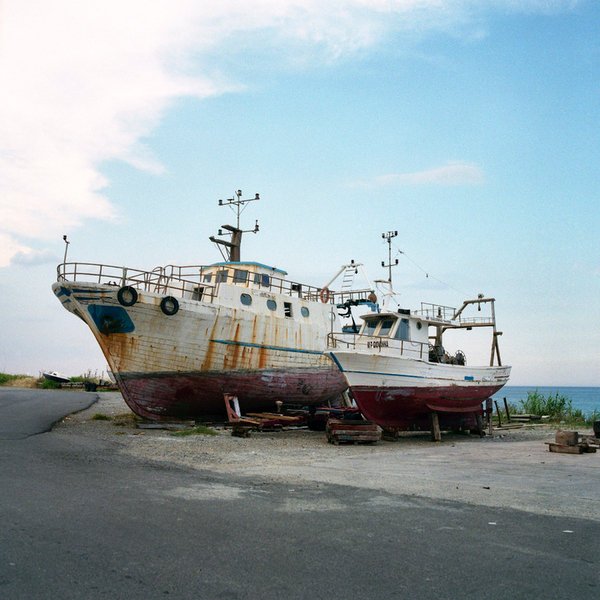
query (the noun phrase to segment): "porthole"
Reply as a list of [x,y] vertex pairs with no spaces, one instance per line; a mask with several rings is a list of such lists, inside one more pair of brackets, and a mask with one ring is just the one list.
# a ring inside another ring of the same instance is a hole
[[241,303],[244,305],[249,306],[252,304],[252,298],[250,294],[244,293],[240,296]]
[[422,328],[422,324],[421,321],[417,321],[416,324],[417,329],[419,330]]
[[310,313],[308,308],[304,306],[302,306],[301,309],[301,313],[303,317],[308,317]]
[[267,302],[267,308],[272,311],[275,311],[277,308],[277,303],[274,301],[276,300],[268,299]]

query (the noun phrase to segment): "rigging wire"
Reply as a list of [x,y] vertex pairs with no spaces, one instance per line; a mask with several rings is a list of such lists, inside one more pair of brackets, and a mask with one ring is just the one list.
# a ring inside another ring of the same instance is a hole
[[426,278],[432,279],[453,290],[454,291],[467,297],[470,295],[463,291],[457,289],[451,285],[444,281],[430,274],[427,270],[422,267],[417,263],[403,251],[396,247],[397,252],[396,256],[402,255],[415,266],[424,273]]

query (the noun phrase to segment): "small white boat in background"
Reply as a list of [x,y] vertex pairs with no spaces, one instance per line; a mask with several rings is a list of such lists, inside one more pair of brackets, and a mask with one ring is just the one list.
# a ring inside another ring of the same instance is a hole
[[47,371],[42,373],[43,377],[47,380],[52,381],[59,383],[66,383],[70,382],[70,378],[63,375],[55,371]]

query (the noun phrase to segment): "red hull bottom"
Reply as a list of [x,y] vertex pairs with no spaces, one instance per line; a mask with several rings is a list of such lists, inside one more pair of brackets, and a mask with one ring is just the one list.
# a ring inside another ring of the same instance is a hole
[[429,430],[431,426],[430,416],[433,411],[438,412],[441,428],[452,429],[456,428],[473,429],[477,426],[476,415],[483,415],[482,402],[501,389],[502,385],[467,387],[454,386],[431,388],[408,387],[390,388],[373,388],[357,386],[351,388],[352,394],[363,415],[383,428],[390,430]]
[[177,419],[193,419],[210,416],[215,417],[226,416],[224,394],[237,395],[242,413],[250,412],[271,411],[276,410],[276,401],[299,405],[313,405],[336,400],[348,387],[342,374],[336,369],[275,370],[252,372],[180,373],[146,373],[142,374],[122,373],[116,375],[117,382],[126,402],[133,412],[142,417],[154,420]]

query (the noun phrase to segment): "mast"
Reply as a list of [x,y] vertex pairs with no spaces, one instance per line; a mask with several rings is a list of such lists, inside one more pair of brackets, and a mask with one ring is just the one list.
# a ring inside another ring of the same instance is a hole
[[398,265],[398,259],[395,259],[395,263],[392,263],[391,252],[392,251],[391,244],[391,240],[398,235],[398,231],[389,231],[386,233],[382,233],[382,238],[386,240],[388,245],[388,262],[387,266],[383,260],[382,263],[382,267],[388,268],[388,282],[391,287],[392,281],[392,266]]
[[[247,203],[260,200],[260,196],[257,192],[254,198],[242,199],[242,190],[237,190],[232,198],[224,200],[219,199],[218,206],[228,206],[233,210],[236,215],[236,226],[228,225],[222,225],[222,229],[218,230],[218,236],[231,236],[230,240],[219,239],[211,235],[209,239],[218,246],[223,257],[226,262],[240,262],[241,258],[241,242],[243,233],[257,233],[259,229],[258,219],[253,229],[243,230],[240,227],[240,215],[245,210]],[[224,228],[228,233],[222,232]]]

